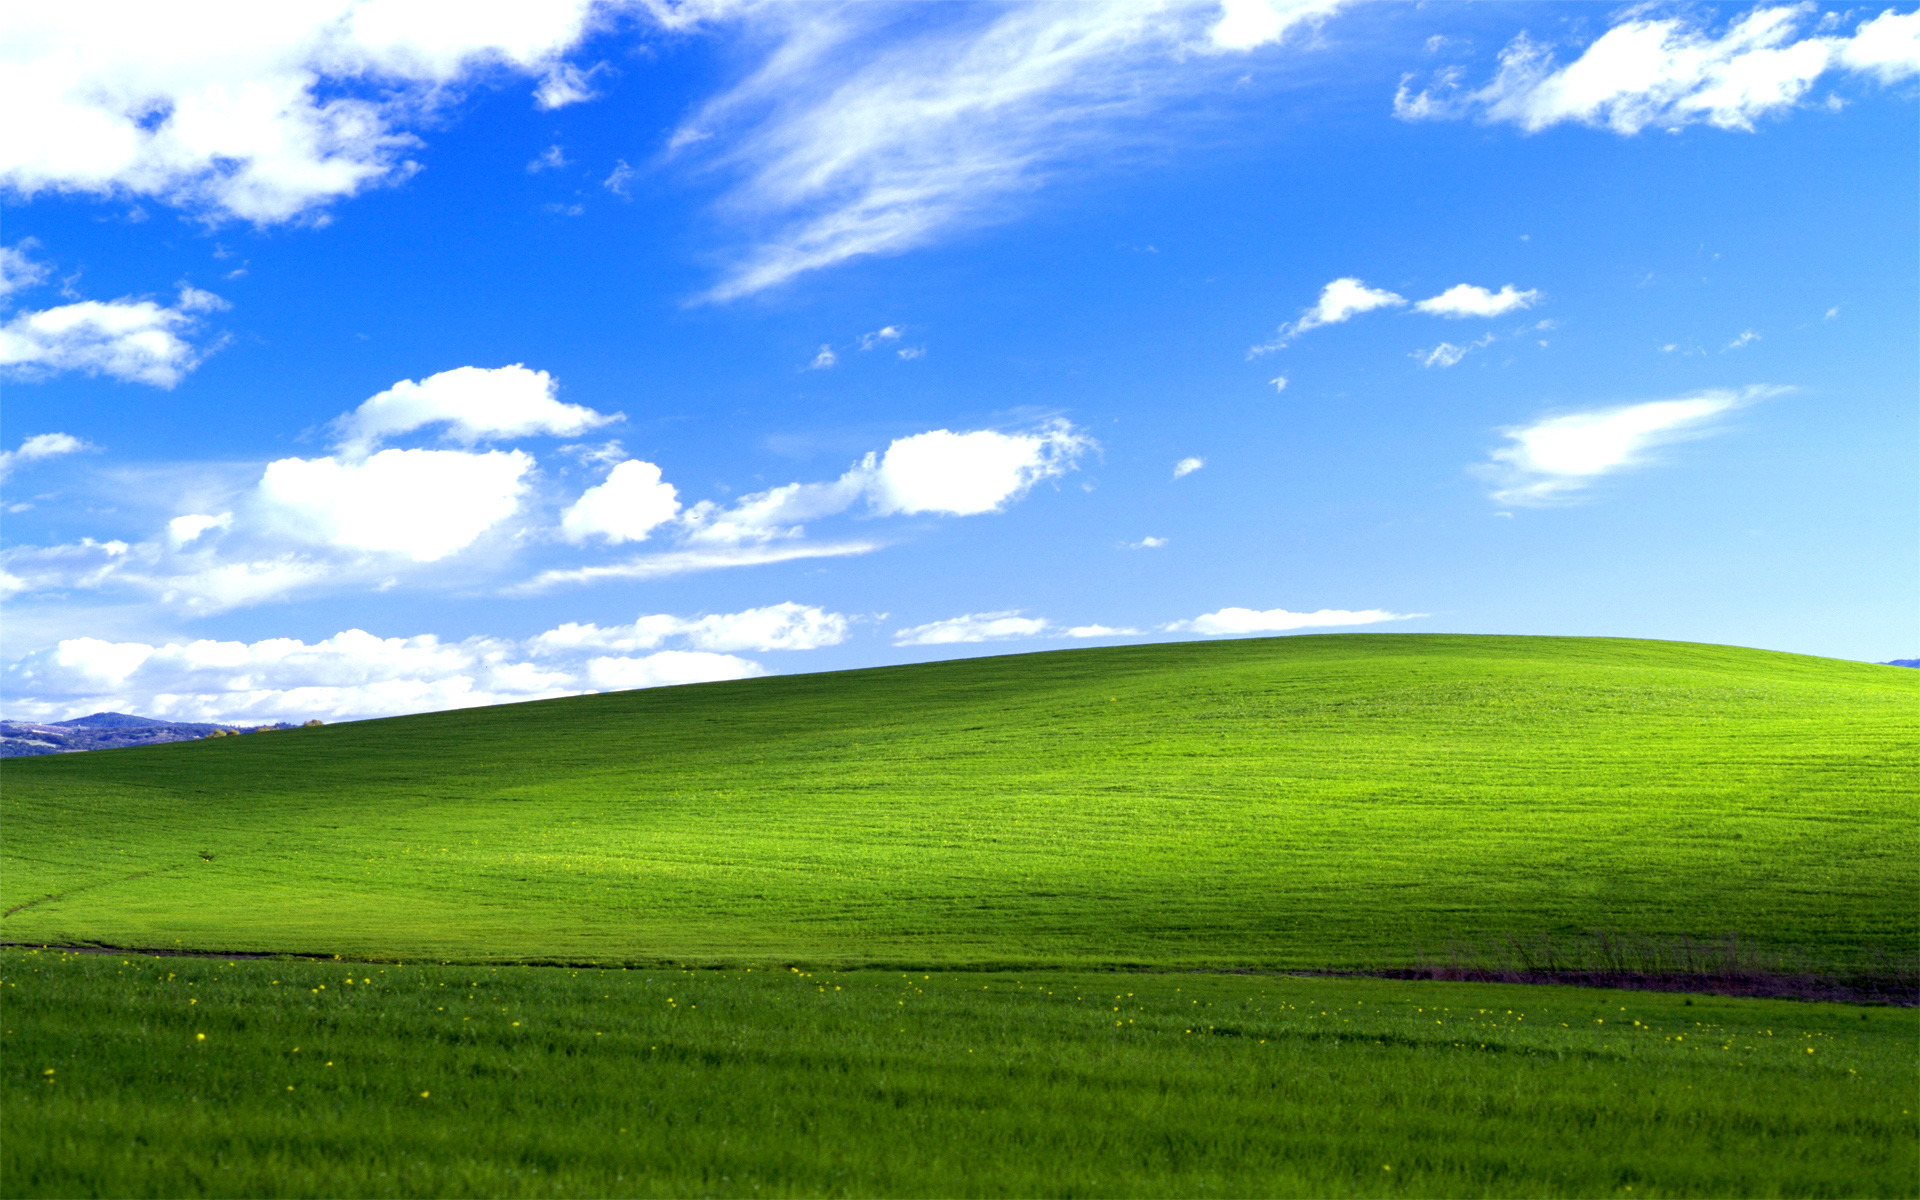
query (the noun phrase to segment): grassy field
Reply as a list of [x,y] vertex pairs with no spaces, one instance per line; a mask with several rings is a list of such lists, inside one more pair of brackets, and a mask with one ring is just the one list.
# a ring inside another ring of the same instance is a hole
[[1186,973],[601,970],[65,955],[1,951],[0,1174],[8,1196],[745,1196],[820,1195],[1913,1196],[1920,1187],[1920,1101],[1914,1093],[1914,1010],[1562,988]]
[[1920,756],[1920,671],[1731,648],[1617,640],[1352,634],[1081,650],[621,693],[128,750],[6,761],[0,933],[7,941],[341,954],[374,958],[846,967],[1403,966],[1455,943],[1548,937],[1574,947],[1597,930],[1666,944],[1728,937],[1818,972],[1911,972],[1920,938],[1920,833],[1914,779]]

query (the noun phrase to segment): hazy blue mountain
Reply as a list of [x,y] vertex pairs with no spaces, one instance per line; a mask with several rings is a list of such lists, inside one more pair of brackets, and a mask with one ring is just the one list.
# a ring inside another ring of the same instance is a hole
[[[221,724],[172,722],[128,714],[104,712],[48,724],[0,720],[0,758],[86,751],[200,739],[216,732],[233,733],[253,732],[252,729]],[[269,729],[292,728],[283,724],[254,728]]]

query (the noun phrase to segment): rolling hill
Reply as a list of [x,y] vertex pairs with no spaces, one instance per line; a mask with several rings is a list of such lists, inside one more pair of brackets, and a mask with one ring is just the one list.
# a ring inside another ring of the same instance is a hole
[[1627,640],[1344,634],[1076,650],[616,693],[100,753],[8,760],[3,771],[5,941],[317,953],[413,960],[724,964],[1386,968],[1505,938],[1589,945],[1596,932],[1665,946],[1737,938],[1813,972],[1910,971],[1920,939],[1919,675],[1896,668],[1734,648]]

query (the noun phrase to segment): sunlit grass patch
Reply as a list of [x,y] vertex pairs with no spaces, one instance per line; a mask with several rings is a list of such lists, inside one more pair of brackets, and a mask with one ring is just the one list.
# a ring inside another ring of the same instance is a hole
[[64,955],[4,951],[1,1185],[8,1195],[1607,1195],[1909,1195],[1920,1167],[1913,1011],[1560,988],[1179,973],[595,970]]

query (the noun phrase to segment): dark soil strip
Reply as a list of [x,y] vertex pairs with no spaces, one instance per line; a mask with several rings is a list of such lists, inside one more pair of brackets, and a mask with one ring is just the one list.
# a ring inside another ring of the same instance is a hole
[[[1920,1007],[1920,983],[1912,979],[1747,973],[1715,975],[1679,975],[1593,970],[1519,971],[1453,967],[1423,967],[1373,970],[1268,970],[1253,968],[1200,969],[1191,973],[1387,979],[1412,981],[1477,982],[1563,986],[1910,1007]],[[155,957],[242,960],[275,960],[380,962],[312,952],[217,952],[204,950],[48,944],[0,941],[0,948],[30,948],[72,954],[134,954]],[[608,963],[550,961],[529,963],[486,963],[490,966],[561,966],[577,969],[607,969]],[[1023,964],[997,967],[1009,971],[1076,969]],[[1172,973],[1136,966],[1128,969],[1142,973]]]
[[1529,971],[1451,967],[1423,967],[1406,969],[1339,971],[1300,971],[1287,973],[1307,976],[1358,977],[1411,980],[1486,982],[1565,986],[1916,1007],[1920,1005],[1920,982],[1910,978],[1847,977],[1746,972],[1706,975],[1665,974],[1602,970],[1551,970]]
[[64,892],[46,895],[14,906],[0,913],[0,917],[10,916],[23,910],[46,902],[63,899],[84,891],[143,878],[150,875],[179,869],[189,864],[182,863],[138,872],[117,879],[107,880],[70,889]]

